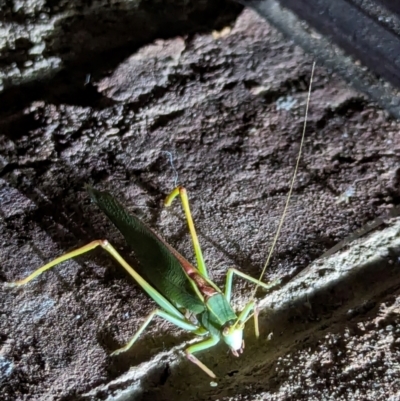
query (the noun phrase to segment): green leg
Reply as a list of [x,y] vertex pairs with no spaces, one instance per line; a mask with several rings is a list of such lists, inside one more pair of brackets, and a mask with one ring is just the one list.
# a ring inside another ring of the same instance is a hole
[[229,268],[227,273],[225,287],[225,296],[228,302],[230,302],[232,290],[233,273],[240,277],[246,280],[261,286],[266,289],[269,289],[281,283],[281,279],[275,280],[267,284],[260,281],[240,271],[235,268]]
[[47,270],[65,261],[90,251],[99,246],[106,250],[121,266],[125,268],[128,272],[144,290],[161,308],[179,319],[184,320],[184,317],[180,311],[176,308],[162,295],[136,272],[122,257],[107,240],[96,240],[84,246],[73,251],[67,253],[57,258],[35,271],[25,279],[11,283],[6,283],[6,286],[11,287],[24,285],[32,280]]
[[197,352],[205,350],[210,348],[214,346],[219,342],[220,338],[218,337],[211,337],[199,343],[193,345],[189,347],[185,350],[186,357],[193,363],[195,364],[200,368],[207,374],[212,378],[216,379],[216,376],[209,368],[193,355],[194,352]]
[[207,270],[202,253],[195,228],[190,210],[188,198],[187,193],[185,188],[180,186],[175,188],[167,198],[166,198],[164,203],[167,207],[171,205],[172,202],[179,194],[181,199],[182,204],[186,217],[196,257],[197,263],[197,267],[200,272],[204,277],[209,278]]
[[245,323],[251,311],[255,309],[255,301],[250,301],[250,302],[246,304],[245,308],[243,310],[239,315],[237,321],[240,325],[241,324]]
[[110,355],[116,355],[129,350],[149,324],[155,316],[159,316],[181,328],[185,330],[195,332],[198,330],[198,326],[184,320],[178,318],[160,309],[156,309],[150,313],[139,329],[130,341],[123,347],[115,351]]
[[[226,278],[225,291],[225,296],[228,302],[230,302],[232,290],[233,274],[235,274],[244,279],[261,286],[266,289],[269,289],[281,283],[281,279],[275,280],[267,284],[260,281],[234,268],[229,268],[227,274]],[[259,312],[256,304],[253,300],[246,305],[244,309],[241,313],[238,318],[237,323],[244,322],[246,321],[247,317],[252,310],[254,310],[253,314],[254,318],[255,331],[255,335],[258,339],[259,335],[259,331],[258,316]]]
[[[259,311],[255,302],[256,301],[250,301],[239,315],[239,316],[235,324],[239,324],[244,326],[248,319],[249,320],[254,315],[254,319],[255,335],[257,339],[259,336],[259,326],[258,319]],[[251,312],[252,310],[254,314],[249,316],[251,317],[248,317]]]

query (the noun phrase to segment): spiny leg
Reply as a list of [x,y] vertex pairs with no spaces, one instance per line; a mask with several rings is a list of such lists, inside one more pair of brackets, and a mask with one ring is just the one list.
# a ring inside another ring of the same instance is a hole
[[106,240],[95,240],[88,244],[73,251],[67,253],[57,258],[38,269],[24,279],[11,283],[6,283],[6,286],[11,287],[20,286],[26,284],[47,270],[65,261],[88,252],[99,246],[106,250],[121,266],[125,268],[128,272],[144,290],[161,308],[180,319],[184,320],[184,315],[162,295],[136,272],[122,257],[110,243]]
[[189,205],[189,202],[186,190],[184,187],[178,186],[169,194],[165,200],[164,205],[167,207],[169,207],[174,199],[179,195],[181,199],[182,204],[185,214],[193,244],[197,262],[197,267],[200,272],[204,277],[208,278],[208,274],[197,235],[193,221]]
[[185,350],[186,357],[193,363],[197,365],[200,368],[207,374],[212,378],[216,379],[216,375],[204,364],[197,358],[192,353],[197,352],[205,350],[210,348],[214,346],[219,342],[220,338],[218,337],[211,337],[199,343],[193,345],[189,347]]
[[141,334],[146,328],[150,323],[155,316],[159,316],[181,328],[188,331],[196,332],[199,328],[199,327],[185,320],[180,319],[172,315],[167,312],[157,308],[150,313],[140,327],[136,333],[128,343],[123,347],[115,351],[110,355],[117,355],[123,352],[128,351],[137,340]]

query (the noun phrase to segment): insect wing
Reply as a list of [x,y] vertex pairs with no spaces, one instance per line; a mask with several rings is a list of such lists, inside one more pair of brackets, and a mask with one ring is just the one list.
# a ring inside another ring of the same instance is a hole
[[181,263],[178,259],[171,251],[165,241],[135,215],[129,214],[123,206],[110,194],[106,192],[101,192],[89,186],[87,188],[91,198],[96,204],[100,208],[123,235],[127,243],[133,251],[139,265],[137,269],[143,277],[167,298],[171,302],[177,306],[182,307],[196,314],[201,313],[205,308],[204,303],[198,297],[182,267]]

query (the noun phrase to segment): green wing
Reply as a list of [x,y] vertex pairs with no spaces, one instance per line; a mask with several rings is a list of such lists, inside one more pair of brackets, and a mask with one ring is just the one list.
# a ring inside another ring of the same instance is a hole
[[122,234],[126,241],[133,251],[136,258],[139,264],[138,272],[163,295],[176,306],[184,308],[198,314],[205,310],[205,304],[198,297],[176,256],[172,254],[164,240],[160,237],[149,227],[134,215],[128,213],[120,203],[110,194],[106,192],[101,192],[89,186],[87,188],[91,198],[96,204],[107,216]]

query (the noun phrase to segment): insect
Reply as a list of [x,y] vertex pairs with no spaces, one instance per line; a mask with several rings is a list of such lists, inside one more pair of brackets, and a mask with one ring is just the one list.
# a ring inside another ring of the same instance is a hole
[[[125,346],[113,352],[113,356],[131,348],[155,316],[159,316],[181,328],[201,337],[201,341],[188,347],[185,351],[186,357],[212,378],[216,378],[215,374],[193,354],[213,347],[221,340],[225,342],[234,356],[239,356],[244,350],[243,330],[249,318],[254,317],[256,337],[259,337],[258,320],[258,312],[255,299],[255,292],[259,286],[269,289],[274,283],[268,284],[261,282],[280,231],[289,201],[298,167],[305,131],[304,126],[299,155],[283,214],[268,257],[259,280],[230,267],[227,273],[224,292],[210,279],[203,257],[190,210],[188,197],[185,188],[178,186],[166,198],[165,205],[169,207],[175,198],[180,197],[192,240],[197,263],[197,269],[149,227],[136,216],[128,213],[124,207],[110,194],[87,186],[88,193],[95,204],[103,211],[124,237],[129,246],[133,249],[138,264],[141,268],[140,273],[128,264],[113,246],[106,240],[95,240],[84,246],[61,256],[41,267],[24,279],[6,285],[10,287],[20,286],[29,282],[47,270],[65,261],[88,252],[99,246],[108,252],[134,279],[158,305],[146,318],[133,337]],[[256,285],[252,298],[240,313],[235,312],[230,304],[234,274]],[[306,110],[306,121],[313,75],[312,72]],[[187,318],[188,311],[195,319]]]

